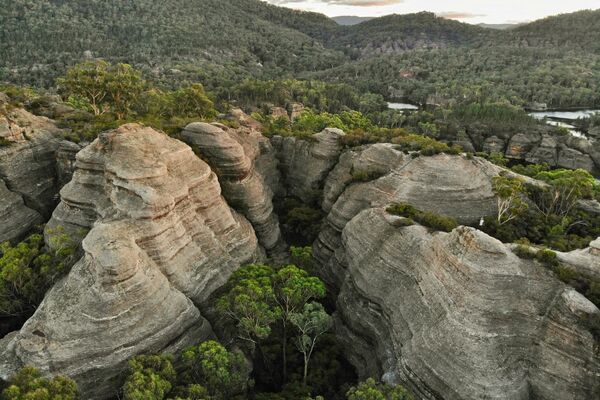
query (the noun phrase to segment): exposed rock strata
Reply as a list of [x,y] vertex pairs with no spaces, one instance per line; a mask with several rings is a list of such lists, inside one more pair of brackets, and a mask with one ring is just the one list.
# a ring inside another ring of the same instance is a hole
[[56,168],[58,184],[61,188],[67,184],[72,178],[75,168],[76,154],[87,144],[78,144],[64,140],[60,142],[60,143],[56,153]]
[[[218,176],[225,197],[230,205],[246,216],[253,226],[260,242],[270,256],[280,259],[285,258],[287,247],[282,238],[277,217],[273,210],[273,194],[268,183],[273,185],[273,181],[279,181],[278,177],[270,176],[278,171],[274,154],[269,142],[258,131],[241,129],[235,130],[204,123],[192,123],[186,127],[182,133],[183,140],[193,147],[211,166]],[[267,155],[274,163],[267,165],[267,168],[257,168],[256,165],[261,153]],[[265,172],[266,178],[261,174],[261,169]]]
[[50,291],[35,314],[18,333],[11,334],[0,343],[0,372],[4,378],[26,363],[36,365],[46,374],[66,373],[77,381],[85,399],[101,399],[112,395],[117,383],[115,378],[126,366],[126,360],[133,355],[164,350],[176,352],[193,342],[207,339],[212,330],[193,304],[200,304],[225,283],[231,273],[242,264],[262,258],[254,231],[248,221],[229,207],[223,198],[217,178],[208,165],[194,155],[190,147],[151,129],[132,124],[104,134],[78,154],[73,179],[61,191],[62,200],[47,227],[47,236],[61,226],[68,233],[81,235],[89,229],[83,244],[85,255],[73,268],[70,274]]
[[[55,152],[58,146],[60,130],[47,118],[35,116],[22,109],[13,109],[5,112],[0,112],[0,137],[4,144],[0,146],[0,179],[3,183],[1,191],[7,193],[0,202],[0,241],[18,239],[28,232],[36,225],[48,218],[57,202],[58,184],[56,179],[55,160]],[[13,193],[8,195],[7,190]]]
[[461,227],[450,233],[429,234],[425,228],[418,226],[400,228],[395,226],[396,217],[390,216],[382,209],[369,209],[360,213],[346,225],[337,258],[343,260],[347,267],[338,301],[337,329],[362,376],[378,376],[389,382],[406,384],[423,398],[466,399],[592,399],[600,394],[600,361],[592,335],[584,320],[600,311],[579,293],[561,283],[542,267],[518,258],[505,245],[477,230]]
[[322,186],[330,171],[335,167],[342,152],[343,148],[340,138],[344,136],[344,132],[338,129],[328,128],[312,136],[310,141],[300,139],[293,137],[286,137],[276,136],[271,140],[277,151],[280,162],[280,168],[285,181],[288,194],[297,197],[308,204],[320,198]]
[[[360,152],[350,152],[343,155],[340,162],[329,176],[325,185],[324,200],[323,204],[324,210],[329,212],[324,226],[314,246],[314,254],[323,266],[323,276],[332,287],[339,288],[343,277],[343,263],[337,260],[336,253],[341,246],[341,233],[347,223],[363,210],[372,207],[382,207],[394,202],[408,202],[423,210],[452,217],[463,223],[477,223],[481,217],[492,215],[497,212],[497,203],[492,187],[492,178],[498,174],[500,168],[484,160],[477,158],[470,160],[462,156],[438,155],[431,157],[413,158],[393,149],[392,145],[377,145],[368,147]],[[383,165],[391,169],[382,176],[370,182],[352,183],[352,171],[358,169],[382,168]]]

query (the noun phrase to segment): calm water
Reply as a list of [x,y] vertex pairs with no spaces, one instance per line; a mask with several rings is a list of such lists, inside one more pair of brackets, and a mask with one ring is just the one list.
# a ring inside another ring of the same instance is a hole
[[419,110],[419,107],[412,104],[406,103],[396,103],[388,102],[388,107],[389,109],[398,110],[406,110],[410,111]]
[[600,113],[600,110],[589,109],[587,110],[565,111],[541,111],[528,113],[533,117],[540,120],[547,118],[547,122],[549,125],[563,127],[569,130],[572,135],[579,138],[586,138],[586,134],[578,130],[572,125],[563,121],[554,120],[552,119],[573,120],[581,118],[588,118],[596,113]]
[[537,119],[552,118],[557,118],[571,120],[575,120],[579,118],[587,118],[596,113],[600,113],[600,110],[589,109],[587,110],[565,111],[546,111],[532,112],[528,114],[532,116]]

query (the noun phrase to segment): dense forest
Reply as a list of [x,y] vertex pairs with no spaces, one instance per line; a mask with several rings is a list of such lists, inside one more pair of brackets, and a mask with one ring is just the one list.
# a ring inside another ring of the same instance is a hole
[[141,0],[123,2],[43,1],[17,0],[0,12],[0,80],[51,88],[57,77],[84,58],[101,58],[111,62],[128,63],[143,71],[144,75],[172,87],[201,81],[208,89],[231,87],[245,78],[269,80],[290,78],[319,79],[350,84],[360,91],[368,90],[389,98],[403,98],[420,103],[443,103],[451,99],[486,100],[507,100],[516,105],[544,103],[551,107],[595,106],[600,105],[600,50],[595,34],[599,31],[600,11],[585,11],[549,18],[508,30],[491,29],[448,20],[426,12],[407,15],[392,15],[349,26],[342,26],[320,14],[290,10],[255,0],[171,0],[160,2]]

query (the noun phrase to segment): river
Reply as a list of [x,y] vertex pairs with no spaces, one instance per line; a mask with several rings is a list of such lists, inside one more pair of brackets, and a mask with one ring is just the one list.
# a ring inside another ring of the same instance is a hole
[[414,111],[419,110],[419,107],[415,105],[407,103],[400,103],[388,102],[388,108],[393,110],[410,111]]
[[567,122],[576,120],[580,118],[588,118],[596,113],[600,113],[600,110],[596,109],[584,109],[582,110],[565,110],[543,111],[530,112],[529,115],[539,120],[546,119],[549,125],[563,127],[569,130],[569,131],[573,136],[581,138],[587,138],[584,132],[580,131],[573,125]]

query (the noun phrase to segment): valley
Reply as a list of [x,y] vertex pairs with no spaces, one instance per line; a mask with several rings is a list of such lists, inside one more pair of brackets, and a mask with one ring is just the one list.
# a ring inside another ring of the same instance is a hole
[[152,1],[14,0],[0,9],[0,400],[588,400],[600,397],[600,10],[583,10],[522,24],[466,24],[427,12],[372,17],[330,17],[253,0],[178,0]]

